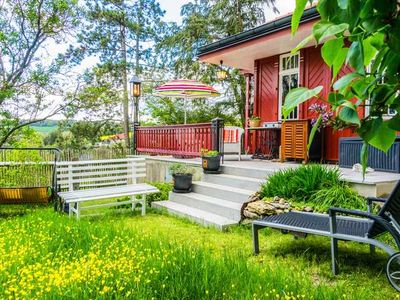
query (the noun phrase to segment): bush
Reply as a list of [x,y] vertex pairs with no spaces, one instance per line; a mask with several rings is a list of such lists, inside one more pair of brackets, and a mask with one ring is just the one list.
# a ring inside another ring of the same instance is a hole
[[318,190],[323,188],[341,184],[340,175],[338,168],[329,168],[325,166],[314,164],[278,171],[267,179],[267,182],[262,185],[261,194],[264,197],[272,197],[277,196],[289,199],[293,199],[299,201],[303,201],[307,200]]
[[366,200],[355,191],[350,188],[347,184],[342,184],[340,185],[336,185],[328,188],[324,188],[314,193],[309,202],[314,204],[316,209],[322,211],[327,211],[331,207],[337,207],[353,209],[359,209],[366,210]]
[[149,182],[148,184],[152,185],[159,189],[160,192],[152,194],[147,195],[146,197],[146,201],[151,207],[151,203],[155,201],[159,201],[168,200],[169,196],[169,192],[172,191],[173,185],[172,183],[158,182]]
[[277,196],[289,199],[296,203],[311,206],[318,210],[325,211],[331,206],[337,206],[347,208],[364,208],[365,204],[365,200],[349,187],[347,183],[341,181],[339,169],[315,164],[311,164],[294,168],[278,171],[267,179],[267,182],[261,186],[261,197],[272,197]]
[[194,168],[182,163],[174,163],[176,164],[172,164],[169,168],[169,172],[170,170],[171,174],[193,174],[195,173],[195,169]]

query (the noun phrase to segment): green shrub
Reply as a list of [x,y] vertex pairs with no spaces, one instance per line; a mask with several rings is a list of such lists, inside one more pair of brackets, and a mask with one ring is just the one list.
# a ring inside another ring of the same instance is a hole
[[195,169],[194,168],[187,165],[188,164],[178,163],[174,163],[176,164],[172,164],[169,168],[169,172],[170,170],[171,174],[193,174],[195,173]]
[[158,182],[149,182],[148,184],[152,185],[159,189],[160,192],[152,194],[147,195],[146,197],[146,201],[151,207],[151,203],[155,201],[159,201],[168,200],[169,196],[169,192],[172,191],[173,185],[172,183]]
[[339,169],[316,164],[312,164],[279,171],[267,178],[267,182],[261,186],[261,197],[272,197],[277,196],[292,200],[296,204],[300,204],[307,206],[311,206],[320,211],[325,211],[331,206],[337,206],[347,208],[362,209],[365,205],[365,200],[349,187],[347,183],[341,181]]
[[279,171],[268,178],[267,182],[262,185],[261,194],[264,197],[270,197],[277,196],[289,199],[293,199],[299,201],[303,201],[307,200],[318,190],[323,188],[341,184],[339,169],[337,168],[330,168],[325,166],[314,164],[302,166],[297,168],[293,168]]
[[344,183],[340,185],[335,185],[328,188],[324,188],[320,190],[315,192],[311,197],[309,202],[314,204],[316,209],[322,211],[327,211],[331,207],[337,207],[353,209],[359,209],[366,210],[366,200],[355,191],[351,189],[348,185]]

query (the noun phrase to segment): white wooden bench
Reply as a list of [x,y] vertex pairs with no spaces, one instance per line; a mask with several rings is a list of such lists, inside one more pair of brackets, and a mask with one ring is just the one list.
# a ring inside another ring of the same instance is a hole
[[[57,183],[61,190],[58,194],[61,199],[67,204],[70,218],[74,213],[78,219],[81,215],[81,211],[95,208],[119,206],[128,204],[132,205],[132,210],[134,210],[137,204],[141,204],[142,216],[146,211],[146,194],[155,193],[159,190],[153,186],[142,183],[138,183],[138,179],[146,176],[146,167],[144,158],[126,158],[122,159],[118,159],[87,161],[57,162]],[[113,198],[129,196],[130,199],[126,201],[118,201],[81,206],[82,203],[97,200]]]

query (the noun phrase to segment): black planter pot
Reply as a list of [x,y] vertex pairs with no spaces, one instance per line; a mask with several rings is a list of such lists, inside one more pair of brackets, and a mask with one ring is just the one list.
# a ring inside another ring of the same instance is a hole
[[172,175],[173,179],[173,185],[174,183],[173,191],[177,193],[189,193],[191,192],[192,182],[192,174],[174,174]]
[[202,157],[202,165],[204,173],[215,174],[220,172],[221,157],[219,154],[218,156],[208,157]]

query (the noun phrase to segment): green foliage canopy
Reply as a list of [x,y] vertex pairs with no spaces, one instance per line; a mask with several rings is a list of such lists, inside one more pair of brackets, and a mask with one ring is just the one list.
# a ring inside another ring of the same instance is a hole
[[[333,90],[326,99],[321,99],[317,93],[312,92],[305,88],[291,90],[287,96],[290,101],[284,110],[286,115],[299,104],[317,95],[321,101],[326,101],[346,127],[355,127],[357,132],[364,141],[361,159],[365,172],[368,144],[380,150],[387,151],[391,147],[400,128],[400,75],[400,9],[398,1],[394,0],[383,1],[375,0],[319,0],[317,5],[317,9],[322,19],[314,24],[312,34],[292,51],[296,52],[314,38],[318,42],[325,42],[322,48],[322,56],[325,62],[333,71]],[[296,2],[296,9],[292,19],[292,32],[295,33],[306,4],[314,1],[300,0]],[[352,68],[353,72],[337,80],[336,75],[345,63]],[[360,107],[367,108],[368,113],[362,119],[357,112]]]

